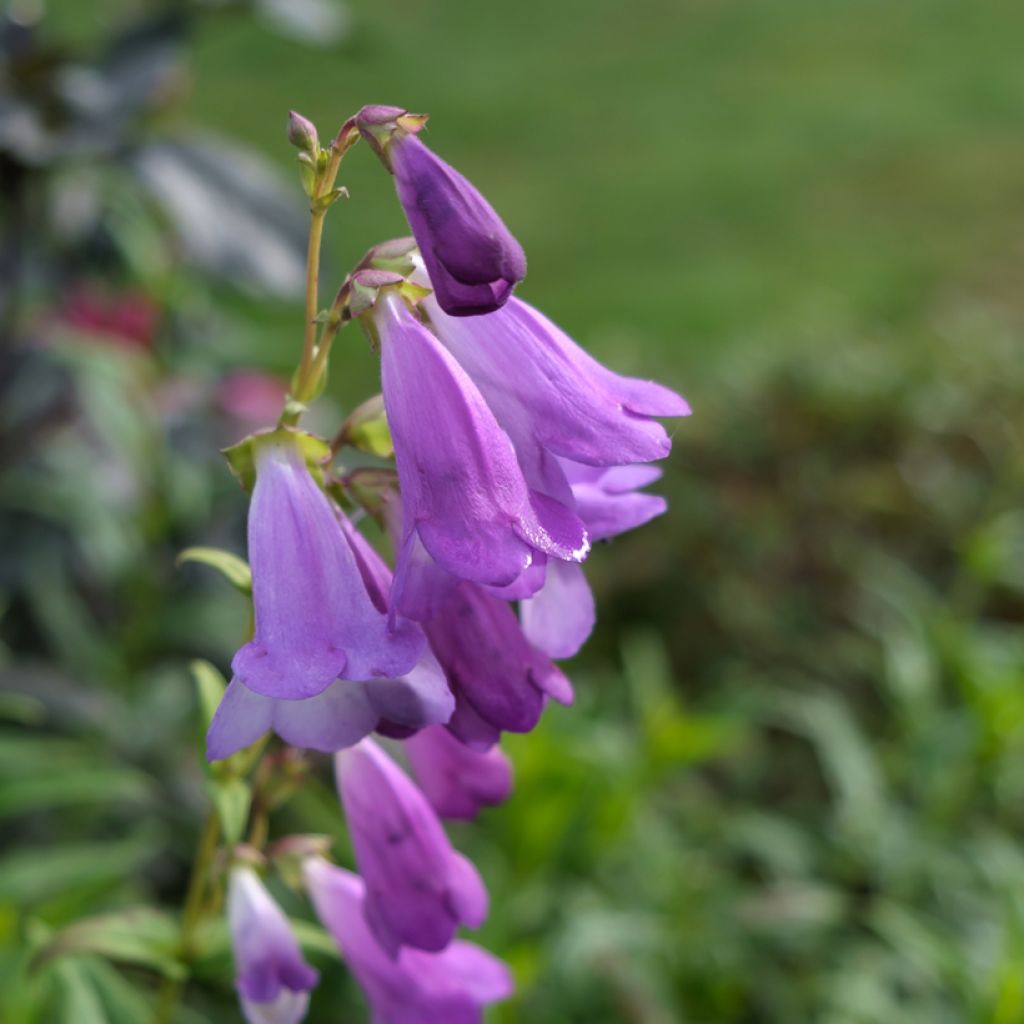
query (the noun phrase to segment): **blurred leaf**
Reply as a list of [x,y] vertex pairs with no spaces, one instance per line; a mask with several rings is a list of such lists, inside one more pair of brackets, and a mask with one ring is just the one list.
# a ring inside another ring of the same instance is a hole
[[188,140],[152,142],[140,149],[133,164],[143,182],[172,218],[188,255],[200,268],[219,275],[255,293],[291,299],[301,294],[305,283],[306,216],[296,190],[288,190],[265,160],[222,138],[198,137]]
[[191,547],[181,551],[177,557],[178,566],[186,562],[196,562],[208,565],[216,569],[233,585],[244,594],[251,595],[252,589],[252,574],[247,562],[233,553],[212,547]]
[[37,953],[33,961],[33,968],[38,968],[51,959],[73,953],[95,953],[113,960],[148,967],[169,978],[182,979],[187,975],[187,970],[177,957],[176,952],[180,938],[179,927],[174,917],[148,907],[139,907],[80,920],[65,928]]
[[125,801],[144,802],[153,796],[153,784],[144,775],[127,768],[93,769],[84,765],[69,773],[65,770],[54,771],[55,766],[44,764],[43,768],[47,774],[13,778],[0,778],[0,817],[51,808],[70,807],[93,804],[106,806]]
[[59,980],[62,997],[60,1019],[61,1024],[111,1024],[103,1008],[102,1001],[91,979],[81,965],[71,960],[59,965],[56,972]]
[[120,881],[136,872],[154,853],[151,837],[145,833],[117,841],[80,843],[64,842],[57,846],[15,849],[0,857],[0,902],[9,902],[17,906],[29,906],[52,894],[87,885],[104,885]]
[[208,790],[217,810],[220,820],[225,842],[228,846],[233,846],[242,840],[250,809],[252,794],[251,787],[240,778],[229,778],[222,780],[211,779]]

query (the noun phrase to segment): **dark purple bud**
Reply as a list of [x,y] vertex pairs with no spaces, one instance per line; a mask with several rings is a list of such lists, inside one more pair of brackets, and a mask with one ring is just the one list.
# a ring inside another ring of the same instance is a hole
[[469,316],[489,313],[501,307],[527,271],[524,251],[488,202],[465,177],[429,150],[416,136],[426,119],[397,108],[376,106],[364,108],[356,117],[360,131],[395,176],[398,195],[426,265],[439,304],[452,316]]

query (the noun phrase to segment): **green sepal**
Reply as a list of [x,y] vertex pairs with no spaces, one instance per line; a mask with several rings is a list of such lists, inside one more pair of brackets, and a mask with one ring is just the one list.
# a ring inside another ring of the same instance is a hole
[[385,512],[388,504],[398,492],[398,480],[396,471],[390,468],[362,467],[352,471],[343,479],[342,484],[350,500],[363,508],[383,527],[385,523]]
[[341,444],[349,446],[381,458],[390,458],[394,453],[394,446],[385,411],[382,395],[378,394],[360,404],[346,419],[342,426],[340,433]]
[[197,546],[185,549],[177,555],[176,563],[179,567],[186,562],[196,562],[208,565],[217,570],[233,585],[244,594],[251,595],[252,589],[252,577],[250,568],[245,560],[230,552],[210,547]]
[[147,967],[172,980],[181,980],[188,976],[187,967],[178,959],[179,925],[172,916],[148,907],[138,907],[78,920],[60,931],[37,952],[31,962],[30,969],[35,970],[56,957],[67,954],[93,953],[118,962]]
[[300,451],[308,468],[318,482],[322,482],[321,463],[330,456],[330,447],[326,441],[312,434],[289,427],[279,427],[274,429],[250,435],[236,444],[222,450],[230,468],[246,491],[251,493],[256,480],[255,455],[258,446],[270,443],[293,443]]

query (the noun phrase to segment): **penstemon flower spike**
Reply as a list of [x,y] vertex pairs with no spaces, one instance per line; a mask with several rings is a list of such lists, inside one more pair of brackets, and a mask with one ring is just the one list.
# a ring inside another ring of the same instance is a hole
[[[225,570],[253,598],[252,630],[232,660],[232,679],[207,690],[209,780],[220,798],[197,857],[182,933],[186,952],[197,922],[217,905],[218,836],[232,849],[227,905],[242,1012],[249,1024],[299,1024],[318,974],[306,964],[289,923],[246,858],[274,865],[287,885],[303,888],[371,1002],[374,1019],[406,1024],[432,1020],[479,1024],[484,1006],[512,994],[512,977],[502,961],[454,935],[459,926],[478,927],[487,913],[488,895],[477,869],[450,845],[439,818],[472,819],[510,796],[512,766],[498,745],[503,731],[530,732],[550,701],[572,704],[573,686],[554,660],[574,656],[595,626],[595,605],[582,567],[594,544],[636,527],[665,511],[664,499],[641,490],[660,475],[649,463],[668,456],[671,440],[657,419],[690,413],[682,397],[655,382],[620,376],[598,363],[547,318],[511,294],[527,268],[522,248],[478,190],[418,138],[427,118],[396,107],[368,106],[349,119],[326,147],[312,122],[293,111],[287,122],[311,212],[302,352],[277,426],[248,437],[225,453],[251,498],[247,530],[251,583],[244,562],[205,551],[201,560]],[[327,310],[318,309],[320,249],[326,213],[345,192],[335,185],[341,158],[362,138],[391,172],[414,237],[375,245],[345,280]],[[303,749],[334,754],[338,790],[361,877],[328,862],[328,839],[287,836],[266,847],[271,813],[303,783],[308,766]],[[297,429],[306,408],[324,390],[334,338],[353,319],[364,328],[381,360],[381,393],[352,411],[328,444]],[[357,526],[365,516],[378,524],[393,548],[394,574]],[[172,985],[161,998],[161,1019],[169,1022],[178,992]],[[344,465],[352,448],[378,459],[376,465]],[[374,732],[409,764],[410,775],[372,738]],[[267,744],[273,732],[290,747]]]

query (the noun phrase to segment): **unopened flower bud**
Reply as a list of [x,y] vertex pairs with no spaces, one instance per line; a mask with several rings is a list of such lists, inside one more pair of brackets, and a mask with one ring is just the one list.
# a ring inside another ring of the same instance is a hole
[[287,134],[289,142],[300,151],[314,155],[319,147],[318,137],[316,127],[311,121],[295,111],[290,111],[288,117]]

